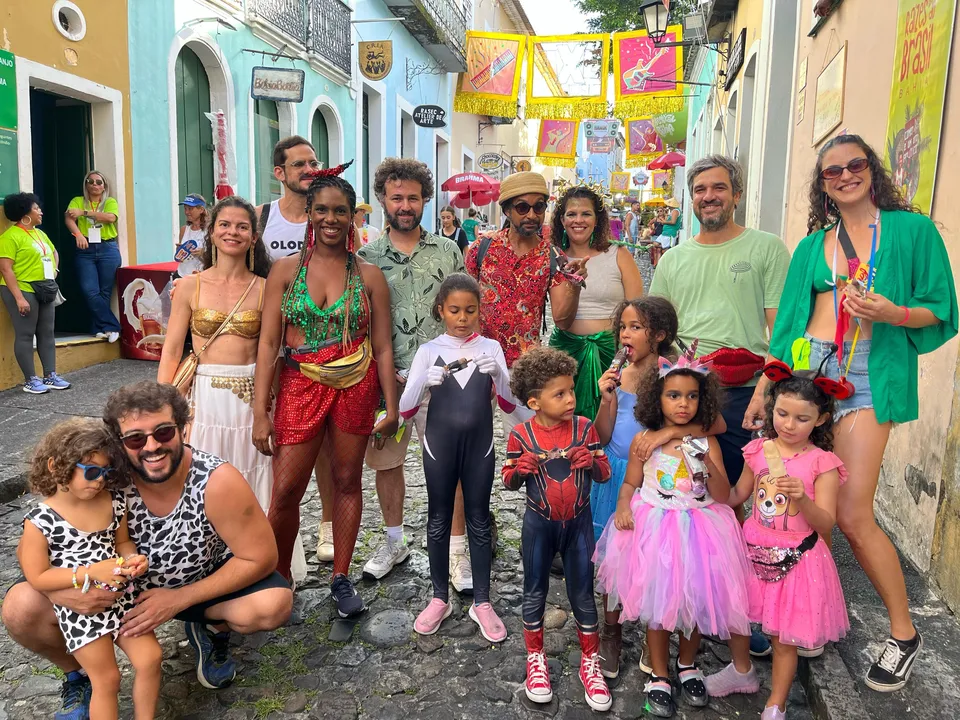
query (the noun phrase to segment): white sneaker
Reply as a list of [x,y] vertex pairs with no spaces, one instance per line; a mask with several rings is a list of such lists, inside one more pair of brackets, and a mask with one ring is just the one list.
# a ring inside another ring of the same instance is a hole
[[450,582],[458,593],[463,594],[473,594],[473,585],[472,568],[469,556],[466,552],[462,553],[451,552],[449,558],[449,576]]
[[395,566],[403,562],[409,557],[410,549],[405,535],[401,541],[392,546],[389,542],[384,542],[375,552],[363,567],[363,576],[368,579],[380,579],[387,575]]
[[120,334],[114,331],[107,333],[107,338],[108,342],[112,344],[117,342],[119,340]]
[[99,339],[107,339],[108,335],[107,333],[103,332],[100,332],[96,333],[95,337]]
[[320,562],[328,563],[333,561],[334,557],[334,548],[332,522],[321,522],[319,526],[319,535],[317,549],[317,557]]

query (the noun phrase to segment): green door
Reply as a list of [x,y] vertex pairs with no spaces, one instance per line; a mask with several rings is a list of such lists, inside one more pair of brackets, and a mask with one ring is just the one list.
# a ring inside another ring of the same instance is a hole
[[276,101],[256,99],[254,103],[254,124],[256,184],[256,204],[262,204],[281,198],[281,186],[273,174],[273,148],[280,139],[278,109]]
[[[76,242],[64,225],[63,215],[71,199],[83,194],[83,180],[92,163],[90,105],[35,89],[30,89],[31,118],[31,140],[33,151],[34,192],[39,196],[44,216],[41,228],[49,237],[58,250],[61,272],[58,278],[58,283],[67,301],[56,309],[55,332],[66,334],[87,334],[90,328],[89,312],[78,283],[75,268]],[[111,193],[115,196],[114,179],[110,177]]]
[[324,168],[330,168],[330,161],[329,138],[327,125],[322,112],[318,109],[314,114],[311,132],[311,142],[313,143],[318,160],[321,162]]
[[214,166],[212,128],[209,119],[203,114],[211,112],[210,91],[208,77],[198,56],[185,46],[178,56],[175,69],[177,118],[177,141],[179,184],[179,194],[181,198],[190,193],[201,193],[210,203],[214,196]]

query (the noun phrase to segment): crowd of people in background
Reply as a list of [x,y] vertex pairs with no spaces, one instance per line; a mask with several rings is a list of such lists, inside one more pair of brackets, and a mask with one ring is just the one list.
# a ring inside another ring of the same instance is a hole
[[[500,475],[507,488],[527,492],[522,534],[525,695],[535,703],[554,697],[542,639],[549,572],[559,554],[582,654],[578,675],[590,708],[607,711],[614,700],[606,680],[618,677],[624,621],[645,626],[646,708],[660,718],[676,713],[675,683],[684,704],[702,708],[711,698],[760,690],[751,656],[773,655],[774,672],[763,720],[783,720],[799,654],[815,657],[850,628],[830,546],[832,528],[839,525],[890,614],[890,637],[866,677],[867,686],[884,693],[904,687],[924,642],[910,617],[900,562],[871,509],[890,425],[917,419],[917,356],[937,349],[958,332],[957,291],[937,225],[904,201],[874,151],[854,134],[824,144],[810,186],[809,234],[791,255],[780,238],[734,222],[745,187],[737,161],[715,154],[694,162],[685,177],[699,233],[678,245],[679,203],[673,198],[646,224],[639,202],[626,210],[618,242],[604,199],[583,184],[566,189],[551,208],[547,180],[534,171],[510,174],[499,186],[503,229],[482,234],[474,208],[461,223],[453,207],[441,207],[436,235],[423,227],[424,208],[433,198],[434,178],[423,162],[390,157],[377,168],[371,187],[386,219],[382,234],[365,223],[372,209],[341,176],[346,165],[323,170],[309,141],[295,135],[276,144],[273,174],[286,190],[281,198],[256,208],[240,197],[224,198],[211,209],[198,194],[183,199],[187,221],[178,238],[179,275],[156,382],[120,388],[109,399],[103,418],[57,427],[36,449],[30,481],[43,500],[26,518],[20,556],[24,577],[3,599],[3,620],[14,640],[55,663],[65,674],[62,717],[87,707],[99,717],[115,717],[118,687],[114,640],[134,663],[136,717],[151,718],[159,687],[161,654],[152,631],[168,619],[182,619],[203,686],[221,688],[235,679],[229,634],[274,629],[287,621],[297,582],[307,574],[300,534],[300,500],[315,474],[322,506],[317,554],[330,568],[331,600],[339,617],[355,617],[366,609],[349,571],[361,523],[363,466],[374,470],[385,534],[362,574],[378,580],[411,555],[404,530],[404,466],[413,429],[421,443],[428,498],[427,544],[432,592],[414,627],[422,635],[434,634],[452,611],[449,586],[473,598],[468,615],[490,643],[508,634],[489,597],[495,529],[489,507],[496,468],[493,427],[498,414],[508,444]],[[56,374],[52,330],[57,253],[38,226],[43,216],[34,195],[14,195],[3,206],[14,225],[0,237],[0,293],[17,329],[16,354],[27,381],[41,392],[70,386]],[[78,246],[77,267],[97,331],[111,340],[118,330],[108,304],[116,265],[117,207],[101,174],[93,172],[66,214]],[[697,659],[701,634],[729,642],[732,662],[705,678]],[[681,634],[674,676],[668,663],[670,635]],[[32,370],[34,335],[44,377]],[[107,526],[92,534],[63,530]]]

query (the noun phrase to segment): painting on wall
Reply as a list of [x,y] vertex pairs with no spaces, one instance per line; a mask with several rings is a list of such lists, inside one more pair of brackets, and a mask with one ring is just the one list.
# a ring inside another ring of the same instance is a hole
[[812,145],[816,146],[833,130],[842,122],[843,114],[844,92],[846,57],[846,42],[817,77],[813,125]]

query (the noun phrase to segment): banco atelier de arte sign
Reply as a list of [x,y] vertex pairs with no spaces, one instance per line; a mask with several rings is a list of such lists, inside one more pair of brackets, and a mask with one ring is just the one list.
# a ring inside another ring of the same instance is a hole
[[251,97],[258,99],[300,103],[303,99],[305,74],[304,70],[258,66],[252,69]]
[[445,111],[442,107],[435,105],[420,105],[415,108],[413,112],[413,120],[415,124],[421,127],[432,128],[441,128],[446,126],[445,119]]

